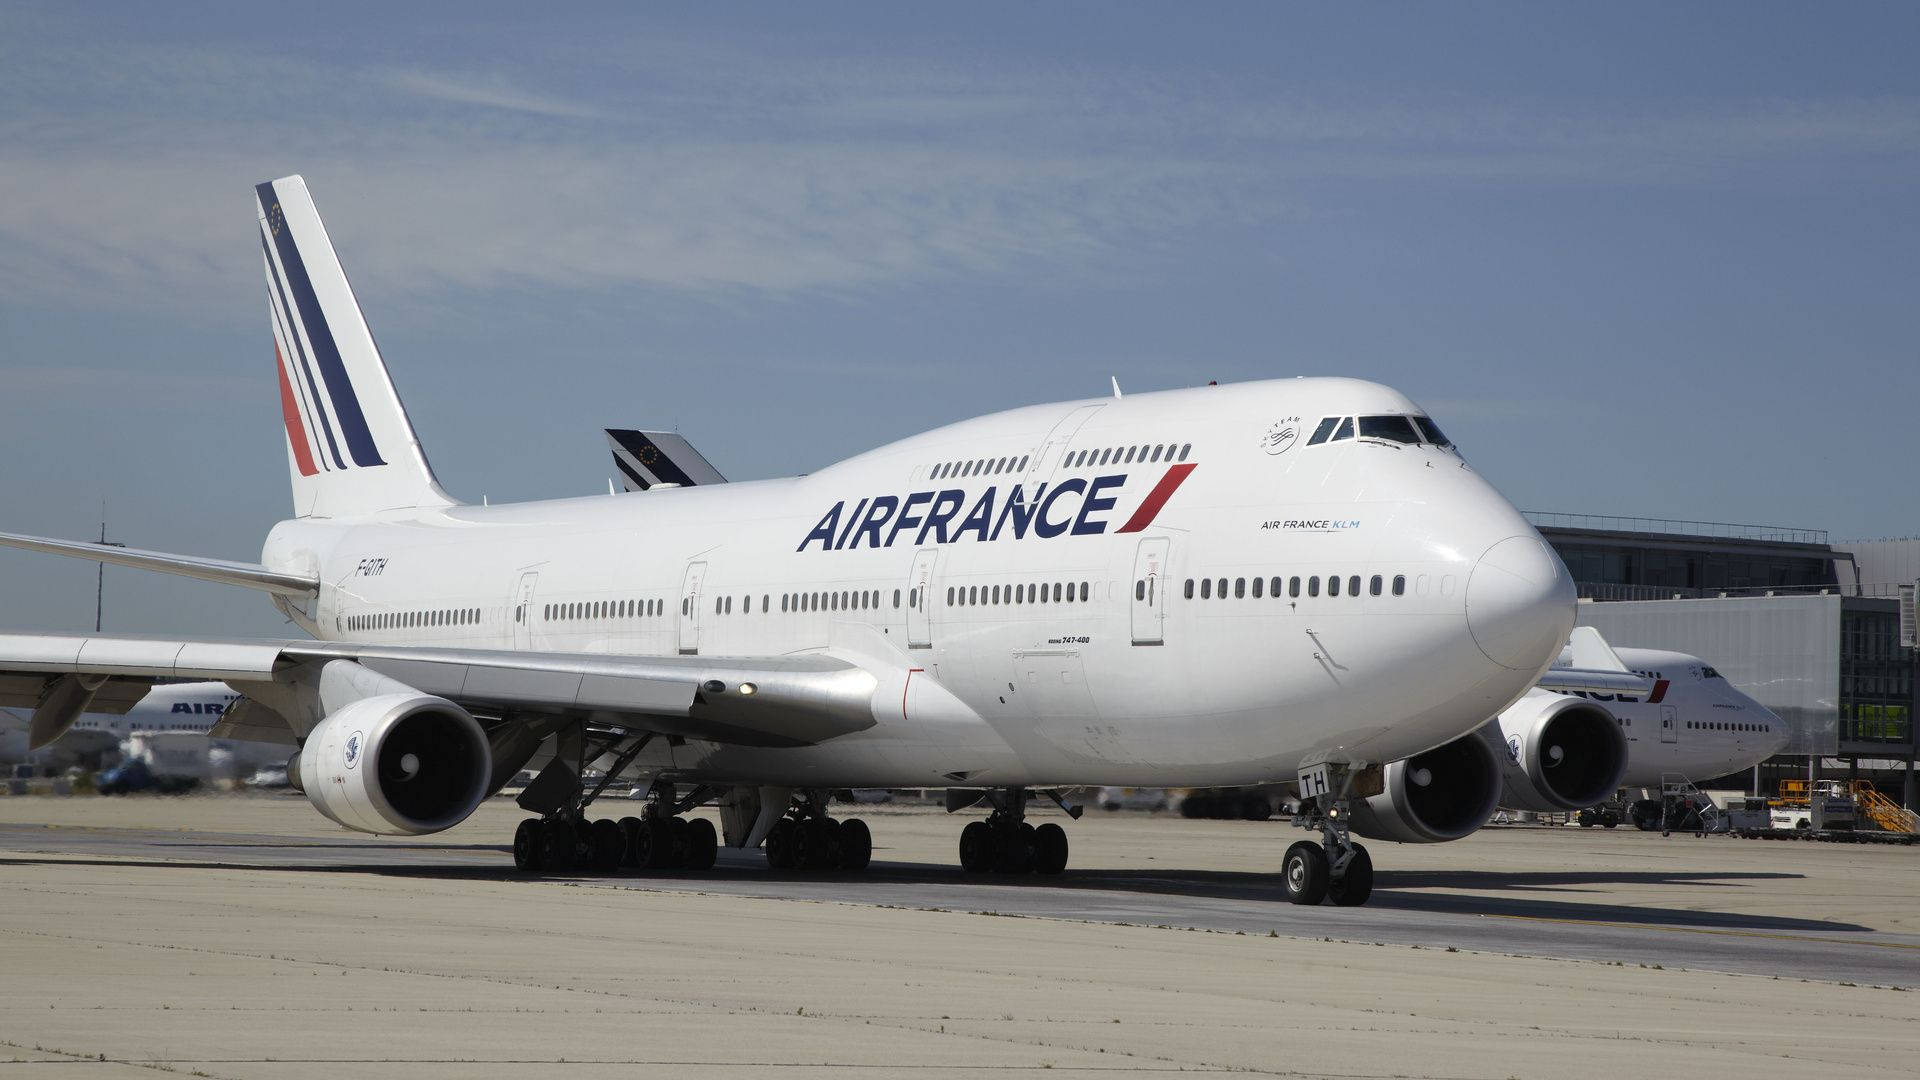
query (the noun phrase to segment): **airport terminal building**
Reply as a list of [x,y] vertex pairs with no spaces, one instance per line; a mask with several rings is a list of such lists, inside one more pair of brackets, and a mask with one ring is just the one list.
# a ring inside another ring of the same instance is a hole
[[[1715,523],[1531,512],[1530,518],[1562,557],[1580,588],[1580,624],[1593,626],[1617,646],[1670,649],[1700,656],[1725,674],[1731,683],[1787,720],[1794,734],[1788,751],[1759,769],[1760,790],[1770,793],[1781,777],[1806,777],[1811,754],[1821,775],[1844,775],[1872,780],[1909,808],[1915,807],[1916,697],[1913,596],[1920,569],[1920,539],[1845,543],[1837,549],[1824,531]],[[1753,777],[1691,778],[1707,787],[1747,787]]]

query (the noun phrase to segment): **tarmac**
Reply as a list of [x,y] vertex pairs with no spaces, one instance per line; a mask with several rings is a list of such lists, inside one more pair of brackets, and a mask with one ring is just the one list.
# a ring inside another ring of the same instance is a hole
[[1074,862],[1060,879],[971,878],[953,864],[961,815],[920,807],[838,807],[872,825],[876,864],[861,876],[773,875],[757,853],[730,852],[707,874],[526,879],[513,871],[505,845],[520,812],[495,799],[459,828],[424,839],[371,838],[336,830],[296,796],[0,798],[0,1079],[184,1074],[222,1077],[831,1076],[944,1077],[1228,1071],[1277,1076],[1611,1079],[1624,1074],[1913,1076],[1920,1044],[1920,849],[1556,828],[1491,828],[1453,845],[1372,844],[1378,887],[1368,907],[1301,909],[1276,901],[1273,874],[1286,844],[1305,835],[1283,823],[1214,822],[1122,811],[1068,822]]

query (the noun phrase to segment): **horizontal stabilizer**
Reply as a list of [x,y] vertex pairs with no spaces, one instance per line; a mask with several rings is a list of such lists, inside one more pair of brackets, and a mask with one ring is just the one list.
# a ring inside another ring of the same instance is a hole
[[696,486],[726,483],[725,478],[681,435],[671,432],[606,429],[606,434],[624,489],[629,492],[645,490],[658,485]]
[[72,541],[0,532],[0,545],[8,546],[178,575],[294,596],[308,596],[318,593],[318,578],[286,573],[257,564],[172,554],[79,541]]

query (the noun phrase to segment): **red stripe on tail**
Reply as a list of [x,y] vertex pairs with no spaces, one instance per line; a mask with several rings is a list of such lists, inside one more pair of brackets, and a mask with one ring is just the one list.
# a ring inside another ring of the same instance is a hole
[[1197,463],[1186,463],[1172,466],[1147,496],[1145,500],[1126,523],[1117,531],[1121,533],[1138,532],[1151,524],[1164,505],[1190,473],[1197,467]]
[[295,457],[296,464],[302,476],[313,476],[317,471],[308,440],[286,372],[284,361],[276,341],[275,350],[281,403],[287,435]]

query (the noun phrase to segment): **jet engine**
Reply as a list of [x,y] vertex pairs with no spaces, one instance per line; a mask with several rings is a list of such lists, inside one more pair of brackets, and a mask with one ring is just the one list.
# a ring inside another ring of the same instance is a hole
[[1351,831],[1367,838],[1413,843],[1431,843],[1457,840],[1479,829],[1495,810],[1501,788],[1499,765],[1491,748],[1476,732],[1410,758],[1386,765],[1382,793],[1352,802]]
[[288,778],[322,814],[347,828],[375,834],[412,835],[445,830],[468,817],[488,793],[492,765],[488,738],[471,714],[446,699],[414,692],[380,694],[352,701],[328,715],[313,730],[288,765]]
[[1583,809],[1607,800],[1619,786],[1628,766],[1628,746],[1618,720],[1603,706],[1585,698],[1533,689],[1480,730],[1483,737],[1497,749],[1505,791],[1500,804],[1516,809],[1549,812]]

